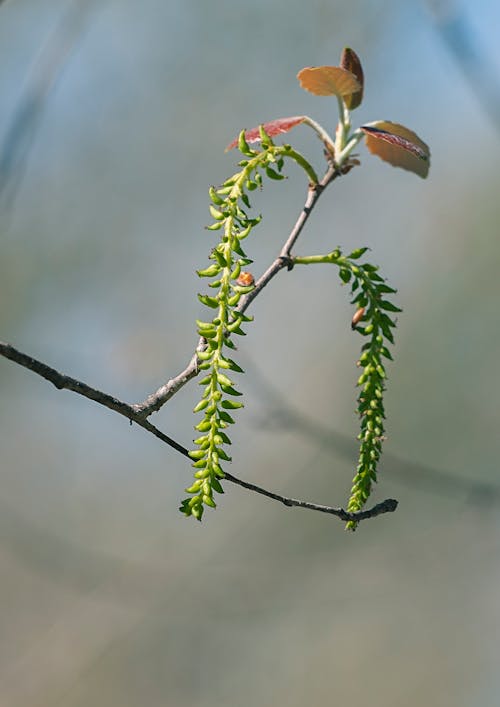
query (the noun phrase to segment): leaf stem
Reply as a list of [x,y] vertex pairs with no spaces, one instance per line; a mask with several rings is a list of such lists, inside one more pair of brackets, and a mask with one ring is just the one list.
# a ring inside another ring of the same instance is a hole
[[340,168],[364,136],[364,134],[359,128],[353,132],[343,147],[336,155],[336,163],[338,166]]
[[293,160],[305,171],[309,178],[309,180],[312,185],[316,185],[319,183],[319,179],[313,167],[299,152],[295,150],[289,145],[284,145],[284,146],[276,148],[278,154],[282,154],[287,157]]

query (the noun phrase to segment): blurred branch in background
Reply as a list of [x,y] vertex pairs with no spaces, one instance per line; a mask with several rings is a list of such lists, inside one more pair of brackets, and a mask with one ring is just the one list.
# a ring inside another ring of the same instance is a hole
[[[340,456],[351,460],[357,451],[356,441],[326,426],[296,409],[290,403],[262,373],[260,369],[247,358],[245,368],[252,380],[257,398],[263,404],[263,411],[255,420],[254,425],[274,434],[278,431],[298,433],[324,450],[330,450]],[[480,481],[461,477],[450,471],[446,471],[397,456],[386,451],[384,455],[384,465],[382,473],[395,481],[431,494],[438,494],[451,498],[464,498],[469,502],[483,505],[500,504],[500,486],[484,481]]]
[[[32,571],[52,583],[65,586],[81,595],[98,588],[104,588],[109,583],[109,593],[113,600],[126,603],[141,597],[148,597],[148,589],[158,581],[164,581],[169,577],[157,565],[142,563],[101,550],[87,547],[32,521],[29,515],[0,499],[0,543],[3,551],[8,550],[15,558]],[[118,585],[120,589],[119,596],[115,593]]]
[[465,77],[483,110],[487,113],[497,130],[500,131],[500,81],[491,59],[483,44],[475,35],[467,19],[454,0],[427,0],[427,5],[434,19],[435,25],[443,42],[446,46]]
[[91,10],[98,5],[94,0],[71,0],[61,19],[45,43],[28,76],[22,95],[12,117],[0,146],[0,207],[11,206],[23,176],[28,156],[49,94],[63,70],[71,53],[74,49],[83,32]]

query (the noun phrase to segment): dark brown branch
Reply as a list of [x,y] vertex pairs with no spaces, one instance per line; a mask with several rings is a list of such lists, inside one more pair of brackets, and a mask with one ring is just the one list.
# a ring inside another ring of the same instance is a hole
[[336,516],[344,522],[353,521],[357,522],[366,519],[375,517],[379,515],[395,511],[398,505],[398,501],[394,499],[387,499],[368,510],[353,512],[348,512],[341,508],[337,508],[286,497],[276,493],[269,491],[249,482],[241,480],[225,472],[225,478],[233,483],[277,501],[288,507],[298,507],[325,513]]
[[[162,432],[135,410],[135,406],[126,403],[112,396],[71,377],[61,373],[40,361],[24,353],[4,342],[0,342],[0,355],[30,370],[50,382],[59,390],[65,389],[74,392],[116,412],[134,422],[189,459],[189,450]],[[396,511],[397,501],[388,499],[368,510],[350,513],[341,508],[330,507],[290,498],[267,490],[259,486],[240,479],[226,472],[225,478],[232,483],[277,501],[288,507],[298,507],[330,514],[339,518],[343,521],[359,521],[377,516],[381,514]]]
[[[277,258],[256,282],[253,290],[241,299],[236,311],[244,313],[250,304],[260,293],[264,288],[278,273],[283,268],[290,267],[291,259],[291,251],[319,198],[326,187],[340,174],[334,167],[330,166],[321,180],[318,184],[309,186],[306,200],[297,220]],[[147,417],[152,413],[159,410],[170,398],[198,373],[198,359],[195,353],[185,369],[150,395],[142,402],[132,406],[139,415]],[[205,350],[205,340],[200,337],[196,351]]]
[[64,389],[74,392],[116,412],[139,425],[153,434],[170,446],[188,457],[188,450],[163,433],[136,412],[133,406],[117,399],[76,379],[61,373],[38,360],[18,350],[6,342],[0,342],[0,354],[6,358],[30,370],[49,381],[58,389]]

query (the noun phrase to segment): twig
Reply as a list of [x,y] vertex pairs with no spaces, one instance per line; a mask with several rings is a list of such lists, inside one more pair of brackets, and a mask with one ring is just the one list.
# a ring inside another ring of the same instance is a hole
[[[158,411],[164,404],[190,380],[196,376],[198,372],[198,357],[195,353],[184,370],[169,380],[146,398],[143,402],[137,403],[132,406],[138,415],[145,419],[154,412]],[[195,351],[203,351],[205,347],[205,340],[200,338]]]
[[[340,173],[331,165],[321,180],[318,184],[309,186],[306,200],[297,220],[280,252],[280,254],[256,282],[253,290],[242,298],[236,310],[243,314],[250,304],[260,293],[264,288],[278,273],[282,269],[286,267],[290,269],[291,259],[291,251],[310,215],[316,203],[324,190]],[[136,413],[145,418],[157,411],[190,380],[198,374],[198,357],[195,353],[184,370],[160,387],[143,401],[132,406]],[[195,351],[203,351],[205,347],[205,340],[200,338]]]
[[88,385],[76,379],[61,373],[42,362],[18,350],[6,342],[0,342],[0,354],[6,358],[30,370],[49,381],[59,390],[64,389],[74,392],[116,412],[139,425],[156,436],[170,446],[188,457],[188,450],[163,433],[148,421],[136,413],[133,406]]
[[280,502],[287,507],[298,507],[334,515],[345,522],[352,521],[358,521],[374,517],[383,514],[395,511],[398,505],[398,501],[394,499],[387,499],[368,510],[353,512],[348,512],[341,508],[337,508],[286,497],[276,493],[269,491],[249,482],[243,481],[225,472],[225,478],[230,481],[245,488]]
[[[94,388],[76,379],[61,373],[40,361],[24,353],[4,342],[0,342],[0,354],[6,358],[30,370],[50,382],[59,390],[64,389],[72,391],[120,414],[152,434],[189,459],[189,450],[162,432],[136,411],[134,407],[104,392]],[[232,483],[277,501],[288,507],[298,507],[334,515],[344,521],[359,521],[377,516],[386,513],[395,511],[398,504],[395,499],[388,499],[368,510],[350,513],[341,508],[330,507],[290,498],[275,493],[256,485],[238,478],[231,474],[225,472],[225,478]]]

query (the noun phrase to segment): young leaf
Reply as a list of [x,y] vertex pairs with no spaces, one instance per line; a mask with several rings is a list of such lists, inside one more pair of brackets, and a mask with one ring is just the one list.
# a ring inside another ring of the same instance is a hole
[[[351,260],[355,260],[360,258],[369,248],[365,246],[366,247],[361,247],[351,252],[347,257]],[[366,270],[366,266],[365,264],[365,268]]]
[[344,68],[332,66],[322,66],[320,67],[307,67],[298,72],[297,77],[302,88],[315,95],[328,96],[334,95],[341,97],[362,92],[362,87],[354,74]]
[[[292,128],[304,122],[306,116],[294,116],[292,117],[286,117],[263,123],[262,126],[266,134],[271,138],[281,134],[289,132]],[[261,126],[259,126],[246,131],[244,135],[246,143],[250,144],[262,141],[261,140]],[[238,145],[239,138],[235,138],[226,148],[227,152]]]
[[284,175],[280,174],[269,167],[266,167],[266,174],[269,178],[273,180],[278,181],[285,179]]
[[234,424],[234,419],[225,411],[220,409],[219,414],[220,419],[229,424]]
[[361,104],[363,96],[364,76],[360,60],[356,53],[351,48],[347,47],[343,49],[340,62],[340,67],[354,74],[360,85],[360,90],[350,95],[344,96],[344,100],[345,104],[349,110],[353,110]]
[[423,178],[427,176],[430,165],[430,149],[415,133],[404,126],[390,121],[376,121],[360,128],[365,134],[365,141],[369,151],[394,166],[399,167],[415,173]]
[[382,300],[378,302],[378,306],[382,309],[393,312],[401,312],[402,310],[398,307],[389,301],[383,300]]

